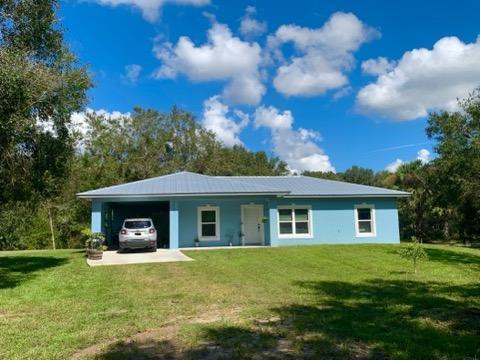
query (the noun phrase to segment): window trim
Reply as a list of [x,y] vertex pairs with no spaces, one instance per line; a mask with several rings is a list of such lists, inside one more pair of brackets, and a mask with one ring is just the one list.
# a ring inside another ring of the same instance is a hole
[[[197,207],[197,233],[199,241],[220,241],[220,208],[217,206],[211,206],[207,205],[205,206],[201,206]],[[215,217],[216,221],[215,224],[215,230],[216,236],[202,236],[202,226],[203,222],[201,217],[202,211],[215,211]]]
[[[376,221],[375,206],[372,204],[368,204],[362,203],[364,204],[358,204],[354,206],[354,213],[355,229],[356,237],[376,237]],[[358,217],[358,209],[370,209],[371,211],[371,232],[367,233],[361,233],[359,230],[359,221],[361,221]]]
[[[279,239],[292,238],[313,238],[313,224],[312,207],[309,205],[297,205],[291,204],[293,205],[282,205],[277,207],[277,235]],[[296,227],[295,214],[294,209],[306,209],[308,212],[308,233],[300,234],[296,234]],[[292,234],[280,234],[280,214],[279,209],[288,209],[292,211]]]

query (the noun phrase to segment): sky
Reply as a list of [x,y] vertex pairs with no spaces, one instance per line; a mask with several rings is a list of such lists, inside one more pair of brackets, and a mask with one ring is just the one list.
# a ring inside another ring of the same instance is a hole
[[167,111],[174,105],[193,113],[199,123],[215,133],[220,141],[229,146],[240,144],[253,151],[262,150],[287,162],[291,170],[343,171],[353,165],[393,172],[400,164],[417,159],[427,163],[435,156],[433,144],[425,134],[428,113],[440,109],[454,110],[458,108],[457,99],[465,97],[480,84],[480,28],[477,15],[480,11],[480,2],[463,0],[454,1],[307,1],[133,0],[62,0],[58,11],[67,42],[80,61],[88,66],[95,86],[88,93],[88,111],[101,111],[106,114],[130,113],[135,105]]

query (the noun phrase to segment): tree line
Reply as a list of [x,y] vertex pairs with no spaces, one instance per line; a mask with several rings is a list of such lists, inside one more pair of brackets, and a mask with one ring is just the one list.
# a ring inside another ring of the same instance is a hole
[[[90,203],[76,198],[75,194],[87,190],[146,178],[183,170],[213,175],[284,175],[289,173],[287,163],[262,151],[251,151],[241,146],[227,147],[196,121],[193,115],[174,106],[168,112],[136,107],[129,116],[111,116],[101,113],[87,112],[81,130],[72,125],[72,114],[83,110],[87,101],[87,91],[92,85],[87,68],[80,63],[64,43],[63,32],[56,15],[57,0],[5,0],[0,3],[0,249],[15,249],[83,246],[82,231],[90,225]],[[415,236],[423,240],[450,240],[473,241],[480,237],[480,95],[476,92],[459,103],[461,110],[454,112],[440,111],[429,116],[427,135],[436,142],[436,158],[426,165],[416,161],[402,165],[395,173],[378,172],[354,166],[340,173],[305,172],[306,175],[410,191],[413,196],[399,202],[399,209],[402,239]]]

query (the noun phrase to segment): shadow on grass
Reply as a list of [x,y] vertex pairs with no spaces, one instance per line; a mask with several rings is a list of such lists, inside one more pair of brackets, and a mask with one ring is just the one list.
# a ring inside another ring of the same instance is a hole
[[[174,338],[167,341],[151,340],[149,344],[136,344],[129,353],[117,345],[113,345],[99,358],[110,359],[122,352],[128,359],[147,358],[207,358],[211,359],[236,358],[305,358],[376,359],[399,358],[405,359],[460,358],[477,358],[480,354],[480,291],[477,285],[449,286],[435,282],[422,283],[411,281],[388,281],[377,279],[360,283],[352,283],[333,281],[297,283],[299,290],[311,294],[311,301],[305,304],[294,304],[272,309],[272,318],[254,321],[246,325],[202,324],[197,345],[180,351]],[[142,346],[160,351],[147,353],[142,352]],[[169,349],[165,353],[160,349]]]
[[441,262],[445,264],[457,264],[476,265],[480,268],[480,251],[478,251],[478,254],[474,254],[463,252],[450,251],[448,250],[431,248],[427,248],[426,251],[428,255],[430,260]]
[[48,256],[0,256],[0,289],[5,288],[12,288],[17,286],[24,281],[28,280],[36,276],[36,272],[49,268],[62,265],[67,262],[68,259]]

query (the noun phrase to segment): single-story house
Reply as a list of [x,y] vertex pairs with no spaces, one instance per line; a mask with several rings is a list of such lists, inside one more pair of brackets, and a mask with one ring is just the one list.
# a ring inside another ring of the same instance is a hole
[[396,199],[409,196],[407,192],[303,176],[210,176],[187,172],[180,172],[167,175],[79,193],[78,197],[91,200],[91,229],[95,232],[101,231],[105,233],[109,245],[114,247],[118,241],[118,233],[125,217],[152,217],[158,235],[158,246],[173,249],[195,246],[197,239],[200,246],[256,245],[275,246],[338,243],[399,243],[399,229]]

